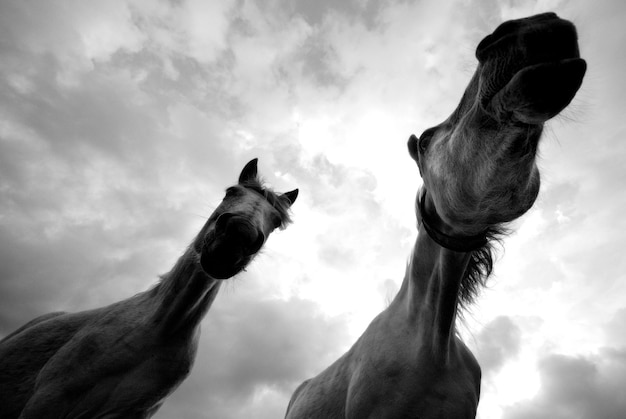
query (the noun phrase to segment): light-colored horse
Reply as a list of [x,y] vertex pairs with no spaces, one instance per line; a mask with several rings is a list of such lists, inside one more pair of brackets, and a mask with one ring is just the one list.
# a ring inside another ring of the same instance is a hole
[[469,304],[492,270],[492,241],[503,233],[503,225],[527,211],[535,201],[539,188],[539,174],[534,160],[544,122],[557,114],[568,105],[581,85],[587,65],[579,56],[575,26],[550,13],[503,23],[479,44],[476,53],[479,65],[457,108],[447,120],[423,133],[420,138],[411,135],[408,145],[410,154],[417,163],[424,182],[417,200],[418,235],[401,288],[389,307],[376,317],[349,351],[317,376],[302,383],[292,396],[286,415],[288,419],[373,418],[474,418],[479,400],[481,373],[477,361],[455,332],[455,321],[459,305]]
[[237,184],[227,189],[226,195],[187,250],[160,282],[150,290],[109,306],[77,313],[52,313],[36,318],[4,338],[0,343],[0,419],[103,418],[150,418],[166,398],[188,375],[194,362],[200,331],[200,323],[216,296],[222,280],[232,277],[244,269],[261,248],[273,230],[284,227],[290,222],[289,209],[297,197],[298,190],[279,195],[265,188],[257,176],[257,159],[244,166]]

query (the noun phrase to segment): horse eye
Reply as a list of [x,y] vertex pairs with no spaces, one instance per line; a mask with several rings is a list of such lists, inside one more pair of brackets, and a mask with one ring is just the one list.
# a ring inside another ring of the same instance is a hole
[[238,194],[239,193],[238,189],[234,187],[229,187],[231,188],[226,189],[226,196],[234,196]]

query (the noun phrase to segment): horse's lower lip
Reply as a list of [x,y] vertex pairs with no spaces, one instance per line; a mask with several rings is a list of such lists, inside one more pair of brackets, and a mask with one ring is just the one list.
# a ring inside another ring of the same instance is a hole
[[239,252],[231,251],[222,251],[204,248],[200,256],[200,264],[202,268],[207,274],[216,279],[228,279],[235,275],[241,270],[240,266],[243,258],[239,254]]

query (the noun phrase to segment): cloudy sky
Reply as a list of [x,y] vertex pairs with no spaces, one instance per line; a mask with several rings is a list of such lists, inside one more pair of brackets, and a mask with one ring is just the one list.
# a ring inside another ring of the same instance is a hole
[[626,227],[626,167],[626,53],[626,3],[620,0],[457,1],[361,0],[63,1],[1,0],[0,5],[0,337],[39,314],[59,310],[76,311],[113,303],[150,287],[160,274],[168,271],[249,159],[258,156],[260,172],[278,192],[300,187],[300,196],[293,208],[294,224],[272,236],[250,269],[225,285],[205,320],[196,364],[189,378],[165,404],[155,418],[281,418],[293,388],[340,356],[396,294],[416,232],[413,200],[421,179],[406,151],[406,139],[449,116],[475,68],[474,46],[504,20],[552,10],[578,25],[582,55],[590,65],[582,88],[570,108],[548,125],[541,147],[542,190],[535,206],[515,224],[516,232],[506,240],[492,280],[459,329],[483,367],[480,419],[617,418],[626,410]]

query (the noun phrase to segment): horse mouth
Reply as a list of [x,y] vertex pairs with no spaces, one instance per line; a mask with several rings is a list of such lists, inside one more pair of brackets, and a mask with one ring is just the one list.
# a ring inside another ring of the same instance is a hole
[[262,246],[265,241],[265,235],[249,224],[240,222],[238,223],[233,223],[226,228],[219,232],[214,231],[208,235],[206,240],[201,249],[200,260],[200,264],[203,270],[210,276],[216,279],[226,279],[230,278],[243,270]]
[[228,279],[241,272],[246,265],[249,259],[240,248],[228,246],[217,246],[207,245],[202,250],[200,257],[200,264],[205,273],[215,279],[222,280]]

